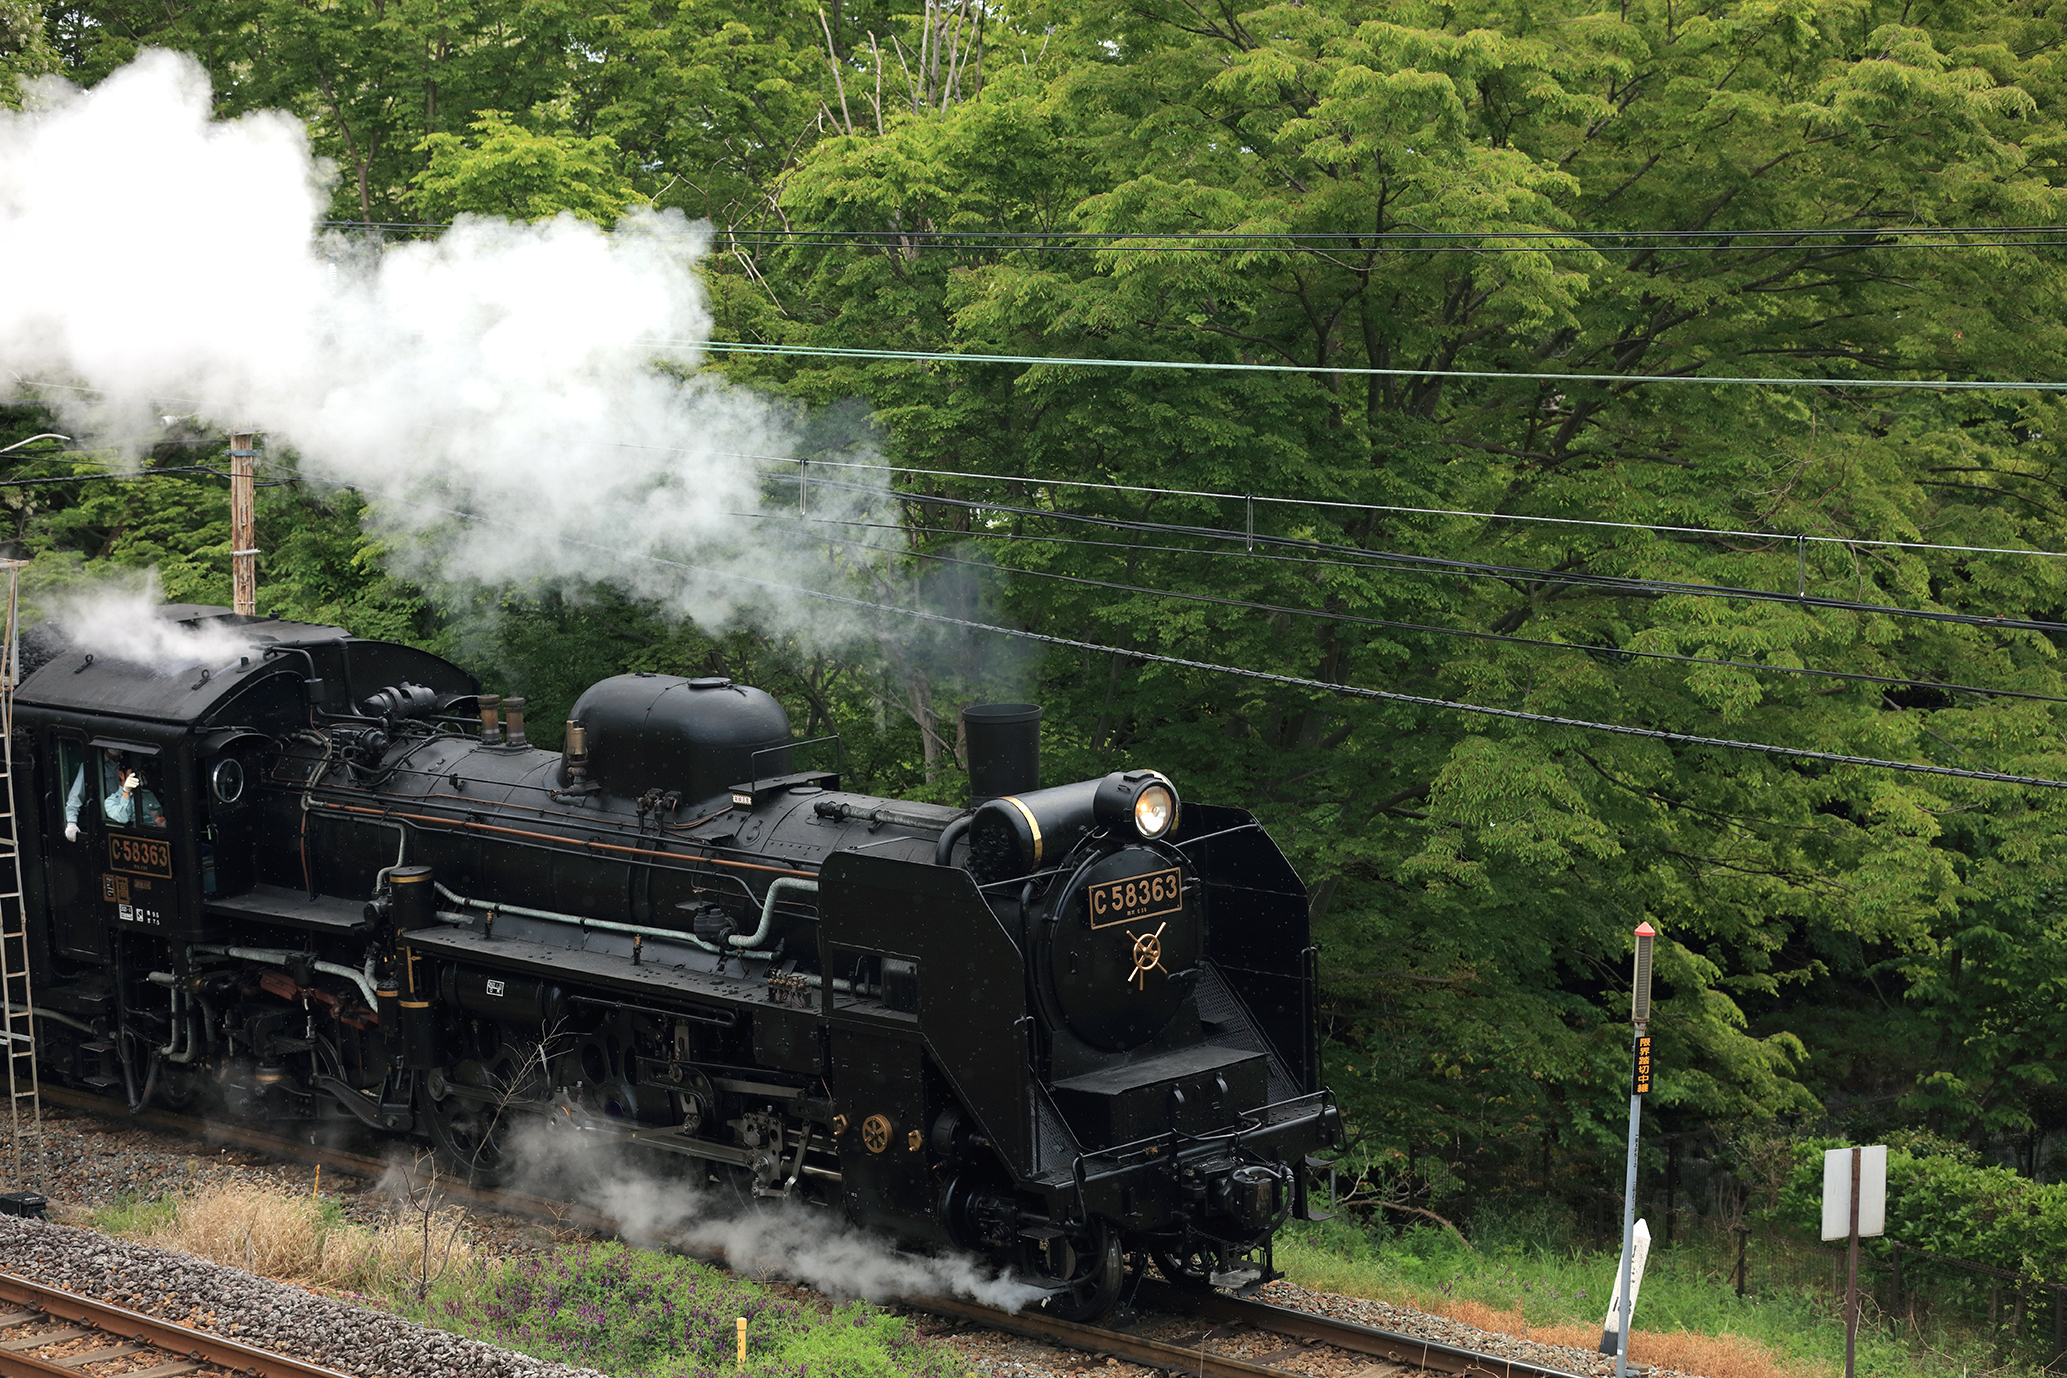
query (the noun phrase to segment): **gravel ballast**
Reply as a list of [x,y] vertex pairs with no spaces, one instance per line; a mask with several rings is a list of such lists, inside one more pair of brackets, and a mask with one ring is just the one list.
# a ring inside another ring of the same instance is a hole
[[5,1270],[36,1281],[290,1356],[371,1378],[596,1378],[590,1371],[542,1361],[188,1255],[64,1225],[0,1216],[0,1254]]
[[[361,1375],[571,1376],[576,1370],[419,1326],[400,1318],[196,1258],[83,1230],[0,1217],[0,1268],[139,1310],[203,1324],[240,1339]],[[84,1222],[90,1209],[125,1198],[188,1195],[212,1186],[263,1186],[305,1194],[315,1186],[313,1168],[109,1118],[45,1108],[48,1156],[41,1186],[59,1218]],[[1579,1378],[1609,1378],[1614,1365],[1598,1353],[1516,1338],[1402,1305],[1306,1289],[1279,1280],[1258,1291],[1258,1300],[1571,1373]],[[912,1310],[912,1322],[956,1351],[971,1371],[986,1378],[1070,1378],[1094,1370],[1102,1378],[1128,1378],[1148,1371]],[[577,1229],[471,1209],[467,1224],[481,1256],[548,1253],[583,1236]],[[352,1220],[371,1225],[392,1217],[394,1202],[373,1183],[333,1168],[322,1173],[321,1188]],[[803,1304],[825,1306],[827,1300],[807,1287],[776,1283],[775,1290]],[[1316,1365],[1287,1361],[1285,1366],[1332,1378]],[[16,1243],[37,1240],[34,1256]],[[1280,1346],[1258,1340],[1257,1353]]]
[[[1595,1351],[1537,1342],[1479,1328],[1440,1315],[1372,1299],[1310,1290],[1279,1280],[1257,1290],[1255,1300],[1345,1321],[1589,1378],[1609,1378],[1615,1368],[1614,1360]],[[1629,1373],[1663,1377],[1667,1372],[1630,1364]]]

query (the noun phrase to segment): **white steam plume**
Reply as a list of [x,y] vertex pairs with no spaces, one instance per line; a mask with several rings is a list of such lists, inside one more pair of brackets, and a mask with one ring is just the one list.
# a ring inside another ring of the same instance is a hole
[[[745,608],[798,629],[838,632],[843,615],[747,581],[793,584],[826,577],[817,544],[762,513],[764,457],[786,458],[795,444],[786,411],[710,375],[671,376],[652,367],[656,355],[688,363],[712,322],[694,267],[708,234],[676,213],[632,212],[609,235],[567,216],[530,227],[467,219],[436,240],[371,251],[319,233],[325,177],[296,118],[276,111],[213,121],[206,75],[190,58],[154,50],[86,92],[46,80],[23,113],[0,110],[0,364],[39,398],[73,398],[67,417],[106,436],[167,410],[198,411],[218,426],[261,430],[275,452],[293,447],[308,477],[362,489],[402,540],[397,549],[412,574],[455,584],[613,579],[712,625]],[[812,494],[813,516],[842,516],[840,497],[821,485]],[[703,573],[651,563],[655,555],[723,572]],[[37,389],[50,381],[90,392]]]
[[218,669],[255,652],[251,638],[216,622],[187,627],[156,614],[164,596],[155,571],[151,571],[135,577],[112,577],[69,589],[41,599],[43,616],[60,631],[67,644],[106,658],[149,668],[163,675],[199,666]]
[[807,1284],[833,1297],[876,1300],[958,1295],[1015,1312],[1045,1295],[1042,1290],[997,1273],[978,1259],[962,1254],[919,1255],[897,1252],[885,1241],[852,1228],[831,1211],[785,1203],[748,1208],[687,1180],[666,1178],[642,1167],[627,1154],[599,1147],[583,1134],[526,1125],[511,1134],[511,1155],[519,1165],[514,1186],[553,1199],[570,1199],[597,1211],[628,1241],[650,1247],[674,1247],[698,1255],[721,1254],[733,1270],[756,1277],[778,1276]]

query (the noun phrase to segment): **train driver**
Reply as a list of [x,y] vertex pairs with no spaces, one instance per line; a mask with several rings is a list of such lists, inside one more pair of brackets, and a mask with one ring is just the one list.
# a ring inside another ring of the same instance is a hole
[[[105,748],[100,763],[102,810],[107,821],[126,826],[162,829],[166,827],[164,812],[156,795],[144,785],[140,772],[128,761],[126,753],[114,748]],[[78,818],[86,796],[88,764],[82,762],[67,797],[65,833],[68,841],[78,841]]]

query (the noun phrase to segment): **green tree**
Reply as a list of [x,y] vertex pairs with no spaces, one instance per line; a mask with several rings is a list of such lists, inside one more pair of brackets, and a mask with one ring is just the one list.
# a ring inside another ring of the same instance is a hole
[[55,70],[58,60],[46,36],[42,11],[38,0],[0,0],[0,107],[19,107],[19,82]]
[[617,170],[617,145],[605,135],[583,138],[565,133],[539,135],[513,123],[505,113],[489,110],[470,123],[471,140],[448,134],[432,134],[417,146],[428,155],[428,166],[411,180],[418,190],[413,202],[418,217],[441,222],[465,213],[494,215],[521,221],[543,219],[564,212],[607,227],[638,197],[629,180]]
[[[1342,3],[1215,11],[1138,5],[1057,9],[1045,57],[992,65],[979,93],[818,143],[782,188],[796,223],[874,234],[872,245],[774,252],[755,265],[789,311],[727,297],[733,329],[780,342],[1295,365],[1274,376],[917,363],[736,366],[810,397],[868,396],[902,463],[1035,481],[910,480],[913,541],[936,556],[983,550],[1021,622],[1130,648],[1517,709],[1812,748],[2058,776],[2063,756],[2051,704],[1930,690],[1948,680],[2059,695],[2048,636],[1699,594],[1714,585],[1819,593],[1929,612],[2053,616],[2062,600],[2056,561],[1728,536],[1743,531],[2058,550],[2050,400],[1881,394],[1835,382],[1809,390],[1638,385],[1636,374],[2043,375],[2060,335],[2054,261],[2030,249],[1929,250],[1895,232],[1904,226],[2052,221],[2057,93],[2040,51],[2053,24],[1995,8],[1915,16],[1855,3],[1775,13],[1763,5],[1375,9]],[[1460,1169],[1509,1163],[1516,1134],[1611,1139],[1626,1036],[1613,1026],[1629,928],[1646,915],[1663,928],[1664,1123],[1808,1110],[1785,1013],[1789,992],[1903,953],[1926,962],[1976,905],[2032,902],[2058,878],[2043,842],[2063,821],[2059,795],[1495,722],[1175,670],[1121,656],[1053,659],[1042,691],[1070,731],[1078,771],[1160,763],[1201,795],[1257,802],[1312,882],[1342,1081],[1364,1126],[1398,1143],[1447,1144]],[[1102,248],[937,247],[898,233],[960,226],[1138,235],[1307,232],[1357,236],[1298,252],[1260,239],[1204,253],[1149,238]],[[1738,232],[1721,250],[1656,240],[1620,252],[1557,236],[1573,230]],[[1050,574],[1311,610],[1278,614],[1049,580]],[[1056,513],[1219,530],[1219,540],[1103,533]],[[1352,506],[1255,504],[1253,556],[1244,504],[1185,496],[1181,489],[1310,496]],[[1588,653],[1416,632],[1401,623],[1610,649]],[[1625,518],[1690,528],[1656,535],[1536,519]],[[1892,684],[1789,676],[1802,665],[1885,676]],[[1392,235],[1489,235],[1468,249]],[[1530,379],[1549,371],[1609,374],[1598,383]],[[1084,478],[1166,491],[1100,492]]]
[[412,179],[427,165],[423,144],[430,135],[460,135],[484,110],[529,112],[543,105],[546,134],[556,128],[554,110],[578,61],[574,50],[582,10],[570,0],[348,0],[313,5],[291,0],[223,0],[219,3],[136,4],[129,0],[58,0],[49,17],[68,71],[89,85],[152,44],[190,52],[206,66],[216,85],[218,112],[225,117],[257,109],[287,109],[306,120],[313,148],[338,169],[331,214],[340,220],[385,221],[407,218]]

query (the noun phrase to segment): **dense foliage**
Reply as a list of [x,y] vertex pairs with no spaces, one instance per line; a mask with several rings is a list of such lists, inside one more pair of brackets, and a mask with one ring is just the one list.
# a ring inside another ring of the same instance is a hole
[[[1514,710],[1850,755],[2067,779],[2057,633],[1977,620],[2063,618],[2067,548],[2067,414],[2049,393],[1871,390],[1861,379],[2053,378],[2067,337],[2058,249],[1984,232],[1955,243],[1903,231],[2061,221],[2067,12],[2051,0],[1715,0],[1201,3],[742,5],[730,2],[53,0],[49,49],[86,83],[153,43],[189,48],[215,73],[222,109],[293,108],[338,169],[333,214],[354,221],[572,212],[603,222],[636,200],[711,218],[721,237],[706,264],[721,337],[802,346],[1296,366],[1277,373],[769,355],[724,365],[736,378],[872,424],[899,479],[912,551],[872,595],[936,603],[1117,649],[1094,654],[971,637],[887,638],[868,664],[736,630],[718,633],[618,595],[449,594],[394,582],[346,496],[267,489],[263,607],[439,645],[551,706],[614,668],[727,669],[781,692],[813,734],[836,725],[862,781],[951,797],[958,705],[1006,692],[1045,702],[1054,779],[1153,762],[1198,796],[1254,806],[1309,879],[1321,942],[1331,1067],[1377,1189],[1421,1204],[1547,1184],[1597,1203],[1622,1127],[1628,930],[1659,926],[1661,1082],[1650,1123],[1699,1158],[1731,1127],[1794,1115],[1862,1134],[1920,1124],[2046,1171],[2045,1135],[2063,1125],[2062,791],[1616,736],[1173,667],[1140,651]],[[219,486],[169,481],[20,490],[16,534],[56,573],[81,560],[157,566],[174,596],[224,598],[227,534]],[[1666,375],[1823,379],[1803,388],[1636,382]],[[1699,230],[1736,239],[1588,241],[1573,233]],[[46,426],[22,407],[0,417],[0,444]],[[1142,238],[1005,240],[973,231]]]
[[[2067,1183],[2038,1184],[2003,1167],[1982,1162],[1971,1148],[1924,1135],[1900,1134],[1888,1153],[1886,1235],[1861,1246],[1884,1262],[1890,1255],[1889,1240],[1945,1258],[1975,1260],[2036,1279],[2057,1281],[2067,1274]],[[1845,1146],[1833,1139],[1807,1140],[1799,1146],[1792,1177],[1778,1204],[1783,1222],[1814,1238],[1820,1225],[1825,1149]],[[1907,1263],[1912,1285],[1926,1278],[1941,1292],[1956,1286],[1984,1297],[1995,1281],[1912,1255]]]

